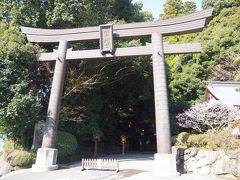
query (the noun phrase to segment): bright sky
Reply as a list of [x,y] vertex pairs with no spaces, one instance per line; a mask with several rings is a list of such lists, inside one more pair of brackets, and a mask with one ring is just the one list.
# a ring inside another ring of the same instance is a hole
[[[165,0],[133,0],[133,3],[141,1],[143,2],[143,11],[148,11],[152,13],[155,20],[157,20],[159,17],[159,13],[160,15],[163,11],[163,5],[165,2]],[[202,9],[201,6],[202,0],[192,0],[196,3],[197,7],[197,11],[201,10]],[[182,0],[184,2],[188,0]]]

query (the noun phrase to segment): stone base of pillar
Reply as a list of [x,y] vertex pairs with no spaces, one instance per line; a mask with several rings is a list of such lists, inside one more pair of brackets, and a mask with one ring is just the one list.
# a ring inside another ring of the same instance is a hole
[[58,169],[58,165],[56,164],[57,158],[57,156],[58,150],[53,148],[39,148],[37,152],[36,162],[37,163],[33,164],[32,169],[33,172],[37,172],[50,171]]
[[153,173],[152,171],[153,176],[158,177],[169,177],[178,176],[181,174],[177,172],[176,167],[176,155],[170,154],[164,154],[156,153],[154,156],[154,168]]

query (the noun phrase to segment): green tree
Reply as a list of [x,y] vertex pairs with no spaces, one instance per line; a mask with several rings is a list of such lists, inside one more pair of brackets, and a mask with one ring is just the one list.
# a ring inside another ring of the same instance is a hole
[[163,19],[167,19],[181,15],[182,15],[184,7],[183,8],[183,4],[181,0],[167,0],[164,5],[164,13],[160,15],[160,18]]
[[152,13],[149,12],[149,11],[145,11],[143,12],[144,16],[144,20],[145,22],[148,21],[153,21],[154,19]]
[[202,5],[203,9],[206,9],[212,7],[214,8],[214,14],[217,15],[221,12],[222,9],[227,8],[236,7],[240,6],[240,0],[204,0],[202,1]]
[[[205,86],[205,82],[208,78],[208,73],[221,62],[226,61],[232,56],[236,60],[239,56],[239,41],[240,33],[239,29],[240,23],[239,18],[239,7],[235,7],[231,8],[227,8],[222,10],[219,15],[214,18],[203,32],[196,36],[196,40],[202,42],[202,51],[200,55],[187,56],[183,56],[177,61],[174,71],[177,75],[171,83],[172,83],[171,91],[172,90],[174,97],[178,97],[178,99],[184,99],[188,102],[194,102],[201,97],[204,93]],[[211,78],[215,78],[211,74]],[[187,78],[187,81],[182,81]]]
[[193,13],[195,12],[197,8],[195,2],[191,1],[188,1],[184,3],[184,14],[188,14]]
[[0,17],[3,21],[8,22],[12,22],[19,25],[34,27],[51,28],[69,28],[89,26],[103,24],[107,23],[112,20],[117,19],[122,19],[127,22],[138,21],[142,21],[145,14],[141,11],[142,7],[142,3],[137,3],[133,4],[128,0],[100,0],[96,1],[88,0],[70,0],[66,1],[62,0],[51,0],[47,1],[43,0],[38,0],[34,1],[28,0],[21,1],[9,0],[4,0],[0,2]]
[[25,134],[28,130],[34,126],[34,124],[38,119],[38,113],[40,108],[37,102],[36,97],[34,97],[30,87],[31,78],[29,68],[33,59],[33,53],[36,52],[36,48],[33,46],[25,42],[24,36],[19,33],[19,29],[13,26],[9,26],[4,23],[0,22],[0,87],[0,123],[1,133],[6,135],[9,138],[22,143],[26,140]]
[[0,17],[2,21],[9,22],[26,26],[35,27],[45,27],[46,18],[44,15],[46,12],[46,8],[50,3],[51,1],[38,0],[34,1],[28,0],[21,1],[9,0],[4,0],[0,2]]
[[[171,116],[172,132],[177,133],[176,127],[177,125],[175,118],[176,114],[188,105],[189,98],[195,99],[197,96],[197,92],[190,92],[189,87],[185,84],[191,84],[192,79],[195,85],[199,84],[197,80],[193,80],[191,74],[191,68],[187,69],[188,73],[181,76],[180,72],[184,70],[181,66],[180,62],[184,56],[171,56],[166,57],[168,68],[168,77],[169,89],[170,111]],[[167,0],[164,5],[164,13],[160,15],[160,18],[165,19],[171,18],[188,14],[192,13],[196,11],[196,4],[192,1],[188,1],[184,3],[180,0],[174,1],[176,0]],[[165,37],[164,41],[170,44],[183,43],[188,43],[193,41],[197,34],[186,34],[188,35],[173,36],[169,37]],[[177,87],[185,85],[187,87],[182,90]],[[191,56],[188,56],[188,60],[191,60]]]

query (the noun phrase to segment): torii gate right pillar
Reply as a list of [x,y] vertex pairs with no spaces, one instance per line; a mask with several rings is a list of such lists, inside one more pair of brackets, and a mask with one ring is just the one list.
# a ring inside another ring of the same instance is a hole
[[152,35],[153,57],[152,55],[153,61],[153,70],[154,90],[155,108],[156,130],[157,148],[157,152],[154,156],[154,166],[153,175],[159,177],[169,177],[173,176],[180,175],[176,170],[176,157],[171,152],[171,143],[170,136],[171,138],[170,128],[169,115],[168,100],[167,85],[166,70],[165,66],[163,45],[162,34],[154,33]]

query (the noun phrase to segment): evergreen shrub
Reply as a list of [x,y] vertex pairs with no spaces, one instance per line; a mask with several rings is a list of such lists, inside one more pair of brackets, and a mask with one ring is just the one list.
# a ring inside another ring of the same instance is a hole
[[14,150],[14,145],[13,141],[9,140],[8,140],[4,142],[3,152],[3,156],[6,161],[8,157]]
[[190,134],[187,140],[187,146],[190,147],[194,147],[203,148],[207,147],[208,143],[208,139],[207,134],[192,134],[191,136]]
[[214,150],[223,150],[225,151],[239,149],[240,147],[240,141],[233,136],[232,133],[232,129],[227,129],[218,133],[209,133],[208,136],[208,145],[209,149]]
[[190,134],[186,132],[181,132],[181,133],[177,135],[176,140],[176,145],[181,146],[186,146],[187,145],[187,141]]
[[231,150],[235,150],[239,149],[240,145],[240,140],[233,137],[232,133],[232,129],[227,129],[216,133],[196,134],[189,134],[185,132],[183,132],[176,136],[173,136],[171,140],[172,140],[172,144],[176,146],[189,147],[193,147],[206,149],[213,150],[222,150],[226,151]]
[[6,161],[12,166],[16,166],[26,168],[31,166],[35,160],[35,154],[34,152],[25,150],[23,147],[17,144],[10,140],[6,140],[4,144],[3,152],[3,156]]
[[76,149],[77,151],[78,144],[77,140],[75,136],[67,132],[59,131],[58,130],[57,138],[57,142],[58,156],[61,158],[68,157],[66,156],[75,155],[76,153]]
[[21,150],[15,150],[9,155],[8,159],[8,163],[9,162],[11,166],[15,166],[27,168],[31,167],[35,160],[35,153],[29,151]]

